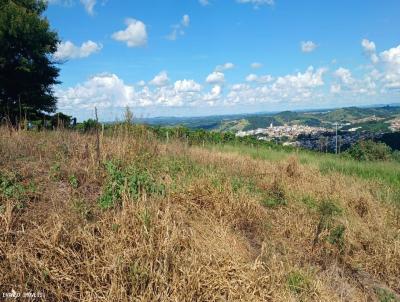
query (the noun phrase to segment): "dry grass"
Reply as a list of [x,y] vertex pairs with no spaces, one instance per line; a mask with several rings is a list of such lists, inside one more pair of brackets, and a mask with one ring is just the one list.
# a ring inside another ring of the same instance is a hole
[[395,301],[400,292],[400,223],[393,205],[378,200],[374,183],[340,174],[322,175],[314,168],[300,164],[296,157],[275,163],[231,153],[211,151],[174,142],[167,145],[159,143],[143,129],[133,135],[122,130],[101,139],[101,162],[119,160],[119,167],[137,167],[166,188],[164,194],[152,194],[141,187],[138,197],[129,193],[126,180],[117,205],[108,209],[101,209],[98,202],[109,178],[103,165],[97,165],[94,136],[59,131],[38,133],[16,132],[11,135],[2,128],[0,132],[0,260],[0,292],[43,292],[45,301],[378,301]]

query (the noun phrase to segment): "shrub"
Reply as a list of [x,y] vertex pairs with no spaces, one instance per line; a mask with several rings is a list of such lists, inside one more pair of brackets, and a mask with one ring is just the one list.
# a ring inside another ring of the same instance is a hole
[[156,183],[152,176],[146,170],[141,170],[134,166],[131,166],[125,169],[121,169],[114,161],[109,161],[105,163],[107,175],[106,183],[102,194],[99,199],[99,203],[102,208],[107,209],[112,207],[121,202],[123,192],[132,198],[137,199],[144,193],[152,195],[153,194],[163,194],[165,191],[164,185]]
[[381,160],[386,161],[392,159],[392,151],[390,147],[383,143],[377,143],[371,140],[367,140],[365,141],[361,141],[354,145],[348,150],[347,149],[347,154],[352,158],[356,160],[363,161],[374,161]]

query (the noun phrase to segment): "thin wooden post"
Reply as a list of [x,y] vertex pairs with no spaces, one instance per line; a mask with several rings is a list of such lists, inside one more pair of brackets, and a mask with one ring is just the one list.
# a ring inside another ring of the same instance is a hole
[[98,120],[97,107],[95,107],[95,111],[96,125],[96,158],[99,165],[100,163],[100,137],[99,133]]

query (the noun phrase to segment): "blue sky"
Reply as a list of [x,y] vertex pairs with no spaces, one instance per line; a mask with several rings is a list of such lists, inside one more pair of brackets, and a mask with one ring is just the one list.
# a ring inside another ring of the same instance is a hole
[[400,4],[399,0],[377,1],[342,0],[332,1],[243,0],[50,0],[46,14],[53,28],[58,31],[61,41],[55,59],[61,62],[61,85],[55,88],[59,101],[59,110],[83,119],[93,116],[93,107],[97,107],[103,120],[114,120],[120,118],[124,107],[129,106],[139,116],[186,116],[329,107],[400,102]]

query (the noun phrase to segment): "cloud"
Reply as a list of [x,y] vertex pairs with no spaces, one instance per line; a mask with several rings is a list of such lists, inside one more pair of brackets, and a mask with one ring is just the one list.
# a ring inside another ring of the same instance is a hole
[[169,81],[168,75],[166,71],[162,71],[154,77],[150,82],[151,85],[162,87],[167,85]]
[[271,104],[276,103],[311,102],[321,97],[322,92],[319,90],[323,88],[324,84],[323,76],[326,72],[325,68],[314,69],[311,65],[305,72],[299,72],[295,74],[290,74],[278,77],[275,79],[269,75],[259,76],[251,74],[246,78],[248,81],[256,83],[256,85],[241,84],[236,84],[232,86],[224,101],[225,105],[250,104],[256,104],[267,103]]
[[89,15],[93,15],[94,13],[94,8],[96,4],[96,0],[80,0],[80,1]]
[[202,6],[206,6],[210,4],[210,1],[208,0],[199,0],[199,2]]
[[274,78],[270,75],[265,75],[259,76],[255,74],[248,74],[250,75],[246,76],[246,81],[249,82],[266,83],[271,82],[273,79]]
[[353,78],[351,73],[350,70],[346,69],[347,68],[340,67],[334,72],[334,76],[335,76],[340,79],[341,82],[346,85],[350,85],[354,83],[355,81]]
[[317,45],[312,41],[302,41],[301,44],[301,48],[302,52],[309,53],[314,51],[317,47]]
[[103,73],[92,77],[82,84],[79,84],[74,87],[63,90],[57,91],[56,94],[58,98],[58,107],[63,108],[74,108],[72,109],[81,108],[83,109],[96,107],[101,108],[134,106],[134,88],[126,84],[114,74],[107,74]]
[[372,95],[376,94],[376,87],[377,85],[373,77],[373,74],[367,74],[363,76],[363,78],[358,79],[353,76],[351,70],[341,67],[333,72],[334,79],[335,81],[331,84],[330,91],[333,94],[341,94],[342,97],[345,94],[349,94],[354,97],[363,94]]
[[89,40],[85,42],[80,46],[76,46],[70,41],[63,42],[59,43],[56,51],[53,56],[55,60],[61,61],[71,59],[84,58],[89,56],[94,53],[98,52],[102,49],[102,45]]
[[238,3],[243,4],[253,4],[254,7],[257,8],[262,5],[267,5],[271,6],[274,5],[274,0],[236,0]]
[[224,63],[226,64],[216,66],[215,71],[223,71],[232,69],[236,66],[232,63],[228,62],[229,63]]
[[396,46],[398,47],[391,48],[380,53],[379,57],[383,65],[384,70],[384,74],[383,79],[385,83],[385,88],[394,89],[400,89],[400,45]]
[[365,54],[370,58],[371,62],[375,64],[378,63],[379,59],[377,55],[376,54],[376,46],[374,42],[366,39],[361,40],[361,44]]
[[[151,88],[142,81],[138,84],[138,90],[132,85],[127,84],[115,74],[101,73],[90,78],[82,84],[70,88],[57,90],[56,94],[58,98],[58,105],[59,109],[74,110],[100,108],[120,108],[128,106],[131,107],[148,107],[152,106],[156,108],[160,106],[168,107],[193,106],[204,100],[206,94],[202,94],[201,89],[201,85],[192,80],[178,80],[173,85],[157,86]],[[220,93],[217,88],[213,88],[210,99],[215,99]]]
[[[86,11],[89,15],[94,15],[94,8],[96,4],[97,0],[80,0],[80,2],[83,6]],[[75,0],[47,0],[47,4],[48,3],[52,5],[61,5],[67,7],[71,7],[76,3]]]
[[361,45],[365,54],[371,61],[373,69],[371,74],[369,75],[370,83],[375,83],[376,80],[380,81],[384,89],[393,90],[400,90],[400,45],[381,52],[380,51],[379,56],[376,51],[376,46],[374,42],[364,38],[361,42]]
[[341,85],[339,84],[332,84],[330,88],[330,92],[334,94],[339,94],[341,91]]
[[183,36],[185,33],[185,28],[189,27],[190,23],[190,19],[189,15],[185,14],[182,18],[180,23],[171,26],[172,28],[172,30],[170,34],[166,36],[167,39],[173,41],[175,41],[178,37],[179,36]]
[[190,23],[190,19],[189,15],[185,14],[182,19],[181,23],[184,27],[188,27]]
[[219,85],[214,85],[209,93],[205,94],[203,98],[206,103],[211,106],[214,106],[216,102],[217,101],[221,98],[222,94],[222,87]]
[[246,77],[246,81],[249,82],[255,82],[258,78],[258,76],[254,74],[250,74]]
[[113,34],[112,37],[115,40],[126,43],[128,47],[139,47],[147,45],[147,36],[146,25],[141,21],[131,18],[127,18],[125,23],[128,27],[124,30],[118,31]]
[[216,71],[213,72],[207,76],[206,81],[207,83],[212,84],[223,84],[225,80],[225,78],[224,73]]
[[375,53],[376,49],[375,43],[366,39],[363,39],[361,43],[362,46],[365,51],[369,53]]
[[174,87],[177,92],[200,92],[201,90],[201,85],[197,83],[193,80],[189,80],[183,79],[185,80],[179,80],[174,83]]
[[255,62],[251,63],[250,67],[254,69],[258,69],[263,67],[263,64],[258,62]]

